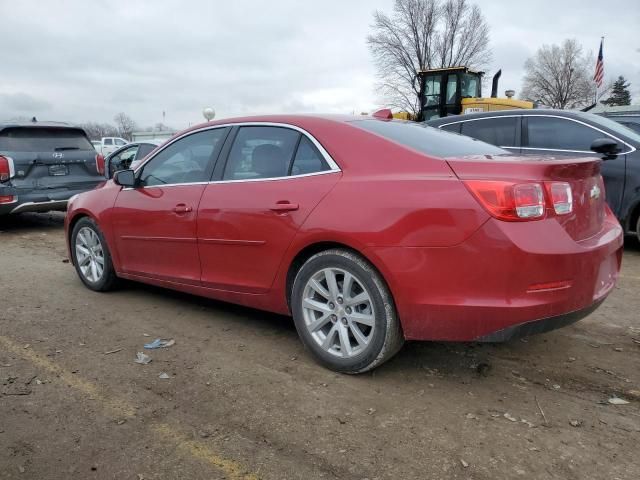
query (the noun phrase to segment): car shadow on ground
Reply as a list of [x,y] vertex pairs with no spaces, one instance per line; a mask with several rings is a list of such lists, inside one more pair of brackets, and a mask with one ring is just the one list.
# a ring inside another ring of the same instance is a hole
[[[443,377],[480,378],[488,376],[492,368],[492,355],[516,357],[521,354],[526,357],[526,351],[536,340],[525,339],[525,341],[515,340],[498,344],[486,344],[470,342],[421,342],[413,341],[407,342],[398,354],[391,360],[374,371],[378,375],[394,375],[401,374],[411,376],[429,374]],[[273,341],[278,343],[278,348],[283,348],[283,340],[291,350],[291,355],[296,355],[300,341],[291,317],[263,311],[149,285],[126,281],[119,290],[152,297],[157,297],[159,301],[169,299],[209,312],[212,318],[208,320],[215,329],[216,317],[224,318],[225,323],[236,322],[244,329],[250,330],[258,337],[276,337]],[[369,373],[363,376],[373,375]]]
[[51,212],[46,214],[38,213],[25,213],[0,217],[0,232],[13,233],[25,233],[48,232],[59,231],[63,228],[65,215],[65,212]]

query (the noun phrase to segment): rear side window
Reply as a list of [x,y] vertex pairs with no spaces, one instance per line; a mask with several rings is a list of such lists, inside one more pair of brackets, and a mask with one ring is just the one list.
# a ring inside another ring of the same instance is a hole
[[598,138],[606,137],[607,135],[588,126],[569,120],[563,118],[535,116],[527,116],[528,130],[528,147],[532,148],[566,150],[575,150],[589,152],[592,142]]
[[0,131],[0,151],[25,152],[48,152],[70,150],[94,150],[93,146],[87,137],[83,130],[70,128],[22,127],[12,127]]
[[104,140],[104,144],[107,145],[113,145],[113,140],[110,138],[105,138]]
[[351,124],[392,141],[431,156],[442,157],[454,157],[476,155],[503,155],[509,152],[492,145],[467,137],[457,135],[428,126],[422,123],[398,121],[364,120],[354,120]]
[[483,119],[463,122],[461,132],[464,135],[498,146],[512,147],[516,145],[516,132],[518,117],[506,117],[502,118]]
[[461,128],[461,124],[459,123],[454,123],[452,124],[445,125],[441,127],[439,127],[443,130],[450,132],[456,133],[460,133]]
[[314,145],[306,136],[302,136],[291,168],[290,175],[301,175],[319,172],[329,170],[330,168],[328,164]]

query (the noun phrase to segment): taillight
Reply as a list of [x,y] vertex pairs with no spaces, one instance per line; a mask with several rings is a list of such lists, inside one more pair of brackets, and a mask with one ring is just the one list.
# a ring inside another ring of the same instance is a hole
[[0,204],[4,204],[13,203],[15,200],[15,196],[11,195],[0,195]]
[[572,212],[573,208],[572,190],[570,184],[565,182],[550,182],[546,183],[547,191],[553,208],[556,214],[561,215],[567,214]]
[[105,175],[105,160],[103,155],[101,154],[97,154],[95,158],[97,172],[101,175]]
[[542,185],[538,183],[518,183],[502,181],[469,180],[464,182],[471,192],[491,215],[501,220],[508,221],[523,221],[543,218],[545,213],[545,203]]
[[11,158],[0,155],[0,182],[4,182],[8,180],[14,176],[13,167],[13,162]]

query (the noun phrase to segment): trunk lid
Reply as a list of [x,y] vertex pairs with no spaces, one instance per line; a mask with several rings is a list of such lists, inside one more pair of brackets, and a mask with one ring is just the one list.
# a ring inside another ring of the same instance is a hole
[[83,130],[77,128],[57,126],[17,126],[3,129],[0,133],[0,154],[8,156],[13,160],[15,175],[11,182],[15,187],[42,190],[61,188],[77,189],[94,185],[104,177],[99,174],[96,165],[96,152]]
[[573,208],[571,213],[557,216],[552,209],[547,208],[547,217],[554,217],[574,240],[579,241],[592,237],[601,231],[604,221],[606,204],[604,186],[600,170],[602,160],[598,158],[572,158],[497,156],[484,155],[457,159],[445,159],[460,180],[491,180],[544,183],[551,182],[566,182],[571,186],[573,201]]

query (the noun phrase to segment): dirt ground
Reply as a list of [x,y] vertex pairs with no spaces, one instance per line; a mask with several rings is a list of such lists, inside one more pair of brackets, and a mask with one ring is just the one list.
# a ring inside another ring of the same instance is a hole
[[[114,293],[102,294],[87,291],[66,259],[61,214],[27,214],[0,222],[0,479],[359,479],[640,479],[640,247],[632,238],[627,241],[620,284],[603,306],[588,318],[572,326],[546,334],[499,345],[407,343],[398,356],[375,372],[355,377],[335,374],[316,365],[301,347],[291,319],[129,282]],[[169,349],[146,351],[154,360],[146,366],[134,363],[135,354],[156,337],[173,338],[177,343]],[[630,403],[616,406],[607,401],[614,395]]]

